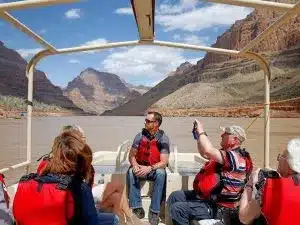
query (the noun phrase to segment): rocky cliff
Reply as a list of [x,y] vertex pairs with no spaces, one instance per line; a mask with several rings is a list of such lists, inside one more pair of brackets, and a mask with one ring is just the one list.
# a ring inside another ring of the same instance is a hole
[[[211,46],[213,47],[230,49],[239,50],[246,46],[248,43],[256,37],[272,23],[276,21],[283,13],[281,12],[277,12],[265,9],[258,9],[260,10],[255,10],[244,19],[236,22],[232,25],[230,29],[217,38],[216,42]],[[285,50],[300,44],[300,16],[296,16],[289,21],[289,22],[277,29],[273,32],[264,40],[252,49],[252,51],[257,52],[261,52],[272,51],[270,52]],[[211,53],[207,53],[203,60],[202,69],[211,64],[217,63],[236,58],[232,56],[222,55]],[[289,3],[293,4],[297,2],[297,0],[273,0],[271,1]]]
[[100,72],[92,68],[88,68],[81,72],[73,81],[69,82],[68,86],[64,91],[65,96],[71,99],[77,106],[81,108],[86,112],[91,112],[95,113],[100,114],[106,110],[109,110],[119,106],[130,100],[134,99],[140,96],[140,93],[127,87],[117,75],[110,73]]
[[[129,102],[114,110],[104,113],[104,115],[142,115],[151,106],[155,108],[165,108],[170,109],[186,108],[221,107],[241,104],[246,102],[255,103],[261,103],[263,98],[263,74],[258,65],[252,60],[231,57],[208,53],[204,58],[197,62],[197,65],[182,64],[176,71],[168,74],[168,77],[144,95],[133,101]],[[271,65],[272,73],[272,100],[278,100],[300,96],[299,90],[300,88],[299,67],[300,61],[300,16],[294,18],[271,34],[260,44],[253,49],[253,50],[265,55]],[[235,22],[228,31],[221,35],[213,46],[218,48],[237,49],[241,49],[281,15],[280,13],[264,10],[254,10],[247,18]],[[296,1],[283,1],[291,3]]]
[[[8,48],[0,41],[0,95],[9,95],[23,98],[27,98],[27,79],[25,73],[27,63],[17,52],[13,50]],[[82,111],[75,106],[71,100],[64,96],[62,90],[58,87],[52,84],[47,78],[45,73],[41,71],[36,70],[34,74],[34,83],[33,85],[34,89],[33,96],[35,100],[48,104],[52,104],[66,108]]]

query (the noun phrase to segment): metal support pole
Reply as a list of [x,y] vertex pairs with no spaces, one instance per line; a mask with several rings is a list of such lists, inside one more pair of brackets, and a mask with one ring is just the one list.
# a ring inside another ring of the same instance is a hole
[[0,18],[2,18],[13,25],[14,26],[18,29],[23,32],[27,35],[32,38],[37,42],[46,48],[51,50],[52,52],[56,52],[56,48],[45,40],[39,35],[33,31],[24,24],[14,17],[8,13],[6,12],[1,13],[0,11]]
[[32,160],[32,122],[33,94],[33,78],[34,74],[35,66],[39,60],[40,60],[44,57],[52,54],[51,50],[50,49],[48,50],[44,50],[36,54],[29,62],[26,69],[26,74],[28,81],[28,87],[27,108],[27,161],[27,165],[26,172],[28,173],[30,169],[30,165]]
[[264,168],[270,168],[269,160],[270,142],[270,86],[271,72],[270,67],[266,60],[261,56],[258,54],[250,52],[246,52],[248,53],[242,54],[242,56],[253,59],[257,61],[264,72],[265,92],[264,114]]
[[[28,89],[27,108],[27,162],[31,163],[31,158],[32,136],[32,110],[33,104],[32,106],[33,96],[33,79],[34,69],[34,65],[31,65],[27,71],[26,70],[26,75],[28,79]],[[27,174],[29,169],[30,168],[27,168]]]
[[178,43],[163,41],[156,40],[152,42],[147,42],[143,44],[148,45],[153,45],[160,46],[177,48],[193,50],[199,51],[203,51],[217,53],[227,55],[235,55],[239,54],[239,51],[235,50],[225,49],[211,47],[196,45],[187,44],[183,43]]
[[272,10],[288,11],[289,9],[293,8],[294,5],[293,4],[289,4],[271,1],[259,0],[208,0],[209,2],[213,2],[221,4],[225,4],[248,7],[257,8],[264,8]]

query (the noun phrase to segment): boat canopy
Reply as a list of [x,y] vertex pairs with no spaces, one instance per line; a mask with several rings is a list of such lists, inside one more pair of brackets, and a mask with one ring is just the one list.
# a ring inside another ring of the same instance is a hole
[[[8,168],[1,169],[0,172],[5,172],[9,170],[26,166],[28,172],[32,159],[31,148],[32,140],[31,133],[32,125],[33,77],[36,64],[43,58],[52,55],[63,54],[86,51],[98,50],[129,46],[146,45],[162,46],[209,52],[220,54],[234,55],[251,59],[256,60],[264,72],[265,80],[264,124],[264,167],[269,168],[269,153],[270,131],[270,117],[269,113],[270,105],[270,85],[271,73],[269,65],[265,59],[258,53],[251,52],[252,48],[269,35],[273,31],[300,12],[300,0],[295,4],[290,4],[258,0],[207,0],[210,2],[256,8],[263,8],[271,10],[283,11],[285,13],[281,16],[253,40],[240,50],[236,50],[211,47],[187,44],[163,41],[155,39],[155,0],[131,0],[131,4],[139,36],[138,40],[119,42],[115,42],[90,46],[77,46],[69,48],[57,48],[10,14],[9,11],[40,7],[73,2],[77,2],[80,0],[25,0],[13,2],[5,3],[0,3],[0,17],[8,22],[33,39],[38,43],[44,47],[44,49],[32,57],[27,66],[26,71],[26,75],[28,79],[27,116],[27,161],[12,166]],[[99,5],[104,4],[103,1],[99,1]]]

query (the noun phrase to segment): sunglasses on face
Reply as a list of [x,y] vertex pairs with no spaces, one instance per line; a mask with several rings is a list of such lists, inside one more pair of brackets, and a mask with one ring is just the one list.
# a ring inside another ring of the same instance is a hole
[[280,161],[281,158],[284,158],[285,160],[286,156],[287,155],[284,155],[280,153],[279,153],[277,157],[277,161]]
[[156,122],[156,120],[152,121],[148,119],[145,119],[145,122],[148,123],[152,123]]

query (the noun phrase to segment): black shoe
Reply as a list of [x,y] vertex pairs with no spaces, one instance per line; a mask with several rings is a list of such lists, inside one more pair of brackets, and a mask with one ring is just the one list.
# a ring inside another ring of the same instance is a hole
[[140,219],[143,219],[145,216],[145,212],[143,208],[135,208],[137,209],[133,209],[133,213]]
[[159,214],[157,213],[150,212],[149,215],[149,221],[151,225],[158,225],[159,223]]

